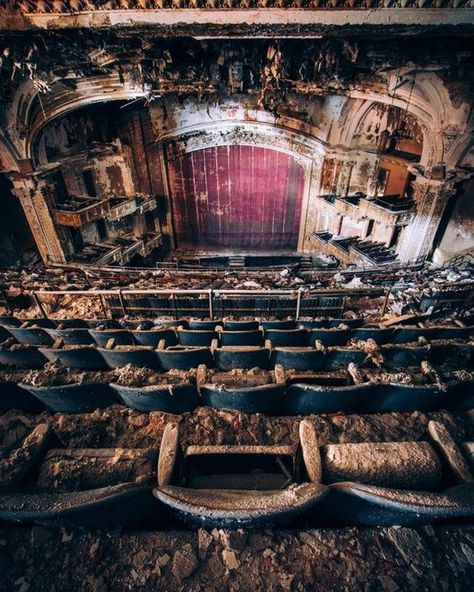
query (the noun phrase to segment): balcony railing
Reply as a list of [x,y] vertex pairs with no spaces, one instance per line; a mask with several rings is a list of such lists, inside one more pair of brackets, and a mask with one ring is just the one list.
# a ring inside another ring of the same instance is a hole
[[65,226],[76,227],[80,227],[87,223],[104,217],[110,209],[110,205],[109,200],[105,199],[101,200],[96,198],[86,197],[69,197],[65,203],[56,206],[52,208],[52,216],[54,221],[58,224]]
[[358,240],[350,245],[350,250],[357,254],[361,258],[370,264],[374,265],[378,265],[395,262],[397,255],[392,249],[386,247],[384,243]]
[[69,196],[65,202],[57,205],[52,208],[53,220],[58,224],[78,228],[89,222],[105,217],[110,221],[115,221],[136,213],[141,214],[154,210],[157,206],[156,198],[139,196],[133,197],[128,197],[116,196],[104,199],[89,197],[83,197]]
[[111,198],[113,203],[107,217],[108,220],[115,221],[129,215],[137,213],[142,214],[156,209],[157,205],[156,198],[152,197],[145,198],[141,196],[137,196],[133,197],[117,197]]
[[153,250],[162,244],[162,234],[157,234],[144,241],[141,249],[140,254],[145,257],[150,254]]

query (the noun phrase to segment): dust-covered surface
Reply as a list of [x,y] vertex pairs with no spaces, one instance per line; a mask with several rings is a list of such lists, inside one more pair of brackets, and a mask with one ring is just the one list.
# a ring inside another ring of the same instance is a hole
[[[84,414],[51,413],[31,414],[15,410],[10,411],[0,416],[0,446],[19,446],[22,440],[37,424],[50,422],[60,445],[66,448],[138,448],[159,447],[166,422],[179,420],[180,440],[183,447],[194,445],[239,444],[295,444],[298,440],[298,427],[301,417],[270,417],[260,414],[246,414],[242,412],[201,407],[192,412],[178,416],[161,412],[142,413],[118,405]],[[451,413],[444,411],[424,413],[416,411],[411,413],[394,413],[363,415],[348,415],[342,414],[305,416],[315,425],[319,445],[353,442],[413,441],[426,439],[428,422],[434,420],[444,422],[455,440],[474,440],[474,426],[467,412]]]
[[108,371],[79,371],[66,368],[56,361],[46,363],[42,369],[2,371],[2,378],[5,382],[22,383],[37,387],[55,386],[90,383],[90,382],[103,384],[116,383],[125,386],[133,386],[140,387],[167,384],[179,384],[183,382],[195,381],[196,370],[192,369],[188,371],[170,370],[168,372],[160,373],[148,368],[137,367],[130,364],[123,367]]
[[[50,269],[39,265],[34,268],[12,269],[0,272],[0,284],[8,303],[8,307],[0,306],[0,314],[8,314],[12,311],[22,318],[33,318],[42,316],[32,296],[33,290],[89,290],[90,294],[42,295],[41,300],[46,311],[53,319],[70,318],[94,319],[108,317],[110,313],[99,294],[93,294],[98,290],[135,289],[215,289],[261,290],[274,289],[349,289],[344,311],[352,311],[364,316],[367,322],[390,321],[396,315],[419,312],[418,307],[421,297],[437,295],[447,284],[461,286],[472,281],[472,275],[469,270],[457,269],[431,269],[427,266],[411,268],[360,270],[285,269],[281,271],[254,271],[247,269],[240,271],[210,271],[203,268],[198,271],[186,271],[149,268],[133,272],[123,269]],[[380,316],[384,307],[385,293],[371,295],[357,294],[358,289],[371,288],[389,285],[392,289],[384,315]],[[442,316],[456,318],[458,314],[446,309]]]
[[[215,530],[139,531],[86,531],[37,526],[0,526],[0,589],[19,591],[63,591],[194,590],[198,591],[243,590],[297,591],[302,590],[408,590],[469,590],[473,575],[474,526],[402,528],[372,528],[306,529],[303,524],[296,530],[236,531]],[[179,420],[181,446],[215,444],[291,444],[297,442],[299,417],[268,417],[202,407],[193,412],[177,416],[157,412],[139,413],[118,405],[86,414],[30,414],[12,410],[0,417],[0,445],[17,448],[36,425],[47,422],[51,425],[55,448],[76,449],[120,448],[139,449],[145,454],[158,450],[166,422]],[[308,416],[315,426],[319,446],[334,443],[374,441],[378,442],[424,440],[427,435],[428,420],[444,421],[456,441],[473,440],[474,426],[470,413],[440,413],[405,413]],[[74,485],[79,467],[82,477],[88,461],[81,457],[70,461],[70,471],[64,474]],[[122,465],[113,466],[119,480],[123,477]],[[97,476],[94,467],[89,466],[90,478]],[[150,470],[145,466],[144,479],[149,480]],[[56,472],[52,466],[51,480]],[[115,455],[106,462],[114,462]]]
[[474,575],[474,526],[458,527],[428,527],[414,528],[359,528],[263,531],[259,532],[215,530],[122,533],[117,531],[97,533],[50,529],[42,527],[0,528],[0,587],[5,590],[31,592],[80,590],[86,592],[125,591],[199,591],[214,592],[229,590],[237,592],[263,590],[279,592],[290,591],[399,591],[470,590]]

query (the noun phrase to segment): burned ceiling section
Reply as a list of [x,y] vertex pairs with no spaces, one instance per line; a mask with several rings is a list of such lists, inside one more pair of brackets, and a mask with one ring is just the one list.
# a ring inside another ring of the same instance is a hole
[[[2,105],[2,124],[21,136],[27,134],[35,119],[44,124],[50,115],[54,116],[60,102],[66,103],[72,94],[78,92],[86,101],[89,93],[91,102],[98,102],[97,89],[103,94],[103,100],[141,97],[146,104],[171,97],[179,101],[191,96],[204,105],[218,103],[243,95],[255,97],[259,108],[277,117],[289,114],[290,95],[325,96],[333,94],[375,93],[387,97],[393,96],[390,80],[408,89],[418,74],[433,71],[446,87],[454,104],[470,103],[472,92],[472,50],[469,36],[393,38],[389,36],[337,36],[311,40],[283,39],[200,40],[189,38],[162,39],[152,30],[123,29],[91,30],[74,29],[57,31],[0,32],[0,94]],[[17,121],[9,121],[6,112],[12,106],[17,109]],[[306,111],[304,105],[298,116],[304,120]]]
[[194,93],[206,100],[214,100],[237,93],[260,93],[262,106],[272,109],[272,95],[293,91],[312,93],[343,93],[349,89],[387,89],[387,72],[396,69],[436,69],[442,71],[447,80],[462,81],[468,85],[472,74],[472,54],[469,37],[458,36],[445,38],[446,44],[429,37],[406,39],[376,38],[353,36],[306,40],[195,40],[190,38],[164,39],[149,31],[86,31],[77,30],[56,32],[1,33],[2,98],[7,98],[22,81],[30,79],[40,93],[51,93],[55,84],[63,82],[73,90],[76,79],[116,74],[122,83],[126,81],[142,88],[152,99],[168,93],[183,94]]

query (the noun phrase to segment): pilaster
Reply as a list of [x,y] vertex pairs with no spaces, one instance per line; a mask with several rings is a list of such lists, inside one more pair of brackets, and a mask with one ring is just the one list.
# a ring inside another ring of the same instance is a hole
[[66,263],[66,258],[63,247],[61,242],[48,205],[48,187],[46,181],[37,177],[32,174],[25,174],[13,173],[9,176],[13,184],[13,192],[19,199],[24,211],[40,254],[45,264],[52,263]]
[[419,173],[413,183],[413,198],[416,204],[416,215],[413,221],[407,229],[399,254],[400,259],[403,263],[423,256],[428,256],[432,249],[434,237],[449,199],[455,192],[457,179],[453,178],[443,181],[426,178]]

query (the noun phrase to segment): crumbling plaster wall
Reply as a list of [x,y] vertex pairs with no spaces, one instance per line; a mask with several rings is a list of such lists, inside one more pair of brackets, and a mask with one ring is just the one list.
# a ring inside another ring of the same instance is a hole
[[[243,141],[242,125],[253,125],[266,130],[266,141],[271,144],[285,136],[287,150],[297,153],[308,160],[303,220],[299,246],[305,249],[308,236],[320,226],[312,198],[321,192],[332,191],[344,194],[360,191],[373,195],[378,162],[377,144],[388,105],[407,109],[410,100],[410,110],[419,120],[423,135],[423,151],[421,162],[427,171],[442,158],[448,166],[452,167],[458,145],[463,139],[470,107],[461,101],[453,106],[448,91],[434,72],[417,74],[415,82],[410,86],[410,78],[400,81],[399,76],[393,76],[391,96],[381,97],[352,92],[352,96],[288,96],[287,106],[278,117],[256,107],[256,97],[251,95],[237,96],[219,104],[204,104],[194,100],[179,101],[167,100],[152,103],[149,110],[150,127],[129,135],[128,142],[123,143],[113,164],[108,158],[102,163],[100,158],[93,163],[103,184],[99,182],[100,190],[109,193],[114,191],[110,177],[119,178],[116,167],[120,168],[123,179],[118,185],[125,195],[132,186],[157,187],[157,182],[166,194],[166,183],[162,176],[164,170],[161,143],[171,141],[179,143],[181,136],[193,137],[197,147],[198,130],[224,127],[233,128],[234,142]],[[99,81],[94,81],[95,86],[81,81],[82,98],[68,98],[68,108],[89,102],[87,92],[99,93]],[[33,123],[29,137],[17,136],[16,145],[18,153],[31,156],[31,137],[38,133],[38,123]],[[57,99],[51,107],[44,101],[45,112],[59,116],[62,103]],[[381,102],[385,104],[385,115],[377,121],[374,105]],[[140,91],[123,88],[119,98],[136,96]],[[301,154],[301,144],[318,146],[311,151]],[[142,159],[136,148],[141,144],[146,147]],[[204,144],[216,139],[216,134],[207,134]],[[28,110],[18,103],[17,107],[24,117]],[[229,134],[221,134],[222,141],[229,141]],[[435,211],[441,216],[443,208],[430,208]],[[20,128],[10,124],[10,132]],[[110,100],[111,96],[106,93],[104,99]],[[411,233],[407,229],[401,237]],[[300,138],[307,138],[307,142],[302,142]],[[153,153],[149,161],[144,160]],[[407,258],[410,250],[405,249]]]
[[474,179],[472,179],[464,184],[459,194],[456,199],[454,207],[439,245],[436,249],[433,255],[433,262],[437,264],[441,264],[459,255],[467,253],[474,254]]
[[42,129],[37,139],[34,156],[40,166],[56,162],[60,163],[66,187],[71,195],[87,195],[87,190],[84,184],[81,173],[86,170],[92,170],[98,197],[123,196],[132,196],[137,192],[133,176],[131,157],[128,149],[122,143],[120,136],[121,131],[115,118],[115,109],[107,109],[107,105],[103,105],[98,108],[94,106],[74,112],[53,120]]

